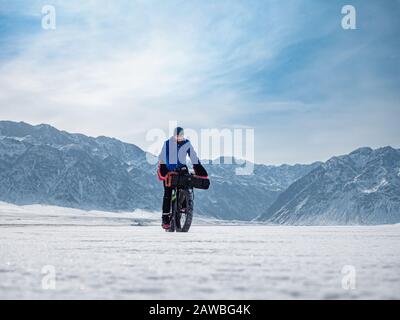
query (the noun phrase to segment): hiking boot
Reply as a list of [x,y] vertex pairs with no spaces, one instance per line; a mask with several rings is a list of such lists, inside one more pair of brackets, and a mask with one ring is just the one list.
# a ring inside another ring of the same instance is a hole
[[162,228],[165,229],[169,229],[170,227],[170,215],[168,214],[163,214],[162,217]]

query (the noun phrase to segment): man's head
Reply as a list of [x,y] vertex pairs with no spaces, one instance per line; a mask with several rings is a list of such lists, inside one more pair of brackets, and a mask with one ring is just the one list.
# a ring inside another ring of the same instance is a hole
[[179,141],[179,142],[184,140],[185,139],[184,136],[184,129],[182,127],[178,127],[174,129],[174,136],[177,141]]

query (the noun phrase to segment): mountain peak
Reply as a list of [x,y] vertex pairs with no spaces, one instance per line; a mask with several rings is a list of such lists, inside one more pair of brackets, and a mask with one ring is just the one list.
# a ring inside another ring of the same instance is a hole
[[59,131],[56,128],[48,124],[42,124],[44,123],[37,125],[33,126],[38,129],[50,129]]
[[367,155],[373,152],[373,149],[369,147],[361,147],[351,152],[350,155],[360,154],[365,155]]
[[245,160],[236,158],[232,156],[220,156],[222,157],[218,157],[213,160],[208,160],[208,163],[213,164],[222,164],[231,165],[229,164],[237,165],[241,165],[245,163]]
[[390,146],[386,146],[384,147],[383,147],[376,149],[376,152],[381,153],[393,152],[397,152],[398,150]]

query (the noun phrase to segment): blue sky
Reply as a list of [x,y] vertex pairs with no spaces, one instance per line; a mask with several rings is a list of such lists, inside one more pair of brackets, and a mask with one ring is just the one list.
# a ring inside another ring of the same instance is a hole
[[[35,123],[48,123],[65,130],[93,135],[107,135],[137,144],[146,149],[149,143],[145,141],[146,131],[155,128],[168,129],[168,120],[178,120],[182,126],[196,129],[207,128],[255,128],[255,162],[272,164],[291,163],[306,163],[349,152],[361,146],[378,147],[388,145],[399,147],[400,125],[400,44],[398,40],[400,0],[349,1],[295,0],[271,1],[199,1],[105,1],[35,1],[0,1],[0,118]],[[41,7],[48,4],[55,5],[57,16],[57,30],[51,31],[41,29]],[[357,11],[357,30],[342,30],[341,25],[341,7],[347,4],[354,5]]]

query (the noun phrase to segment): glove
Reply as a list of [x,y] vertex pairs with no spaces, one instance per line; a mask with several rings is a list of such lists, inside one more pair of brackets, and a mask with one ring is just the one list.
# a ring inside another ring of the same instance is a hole
[[159,180],[165,180],[166,176],[167,175],[169,171],[166,165],[166,164],[159,163],[158,172],[158,176]]

